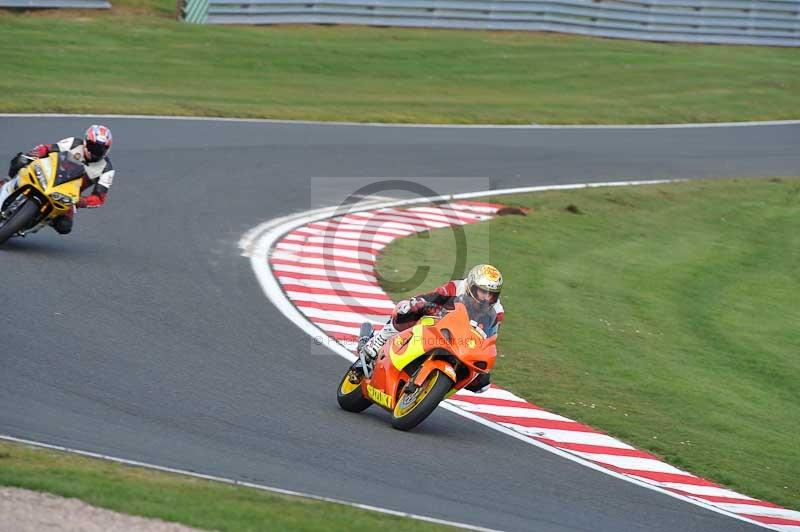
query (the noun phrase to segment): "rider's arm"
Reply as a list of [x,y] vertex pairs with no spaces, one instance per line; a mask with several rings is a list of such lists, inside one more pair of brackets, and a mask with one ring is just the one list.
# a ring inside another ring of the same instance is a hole
[[77,204],[77,208],[94,208],[102,206],[105,202],[109,189],[113,181],[114,171],[110,160],[106,158],[106,162],[102,173],[98,179],[91,194],[80,199]]
[[498,329],[504,318],[504,309],[500,301],[498,300],[493,307],[495,311],[496,315],[496,319],[494,327],[496,333]]
[[421,294],[415,297],[415,299],[422,299],[430,303],[439,305],[443,305],[457,295],[457,286],[455,281],[450,281],[430,292]]
[[80,198],[77,204],[77,208],[94,208],[102,206],[105,202],[108,191],[109,189],[99,183],[95,185],[94,189],[90,195]]

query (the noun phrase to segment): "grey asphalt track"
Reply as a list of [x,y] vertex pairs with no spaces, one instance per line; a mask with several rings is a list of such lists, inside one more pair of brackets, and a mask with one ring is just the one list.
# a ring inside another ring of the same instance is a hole
[[[317,207],[334,200],[323,189],[341,189],[341,182],[310,177],[381,177],[428,176],[430,185],[447,176],[489,176],[493,187],[626,179],[800,174],[800,126],[632,130],[538,130],[403,128],[107,118],[116,140],[112,155],[118,174],[105,208],[79,212],[74,233],[65,239],[49,230],[0,248],[0,433],[125,458],[500,529],[517,531],[698,532],[762,530],[586,468],[441,410],[411,434],[394,431],[376,408],[358,416],[338,410],[334,386],[348,364],[337,356],[311,355],[309,338],[269,304],[237,244],[241,234],[264,220]],[[0,154],[4,159],[37,143],[79,133],[92,121],[84,118],[0,118]]]

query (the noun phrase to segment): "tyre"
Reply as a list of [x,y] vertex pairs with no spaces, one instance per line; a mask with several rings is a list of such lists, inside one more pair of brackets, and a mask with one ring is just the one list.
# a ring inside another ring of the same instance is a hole
[[344,376],[337,390],[337,400],[340,407],[345,410],[351,412],[361,412],[372,405],[372,401],[364,397],[361,386],[361,382],[364,374],[358,373],[358,383],[352,383],[351,374],[357,371],[352,366]]
[[35,220],[39,212],[39,208],[35,201],[26,200],[13,211],[7,219],[0,221],[0,245],[4,244],[9,238],[19,231],[31,226]]
[[442,372],[434,369],[428,377],[425,382],[410,394],[405,391],[401,394],[392,416],[392,427],[401,430],[410,430],[426,419],[445,397],[452,387],[452,381]]

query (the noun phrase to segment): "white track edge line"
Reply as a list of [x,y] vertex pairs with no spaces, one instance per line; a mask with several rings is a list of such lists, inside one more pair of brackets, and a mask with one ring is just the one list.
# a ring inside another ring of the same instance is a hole
[[[326,207],[271,220],[263,223],[247,232],[240,241],[240,246],[244,251],[243,255],[249,256],[254,271],[268,299],[293,323],[314,338],[327,335],[305,317],[287,298],[269,266],[268,255],[273,243],[285,234],[300,226],[337,214],[337,207]],[[442,403],[444,409],[544,450],[608,475],[717,513],[767,529],[780,530],[767,524],[761,523],[715,506],[662,488],[611,470],[580,457],[534,439],[447,403]],[[649,181],[631,181],[526,187],[403,200],[392,202],[380,202],[347,211],[356,212],[395,206],[444,200],[452,200],[527,192],[590,188],[609,186],[662,184],[685,180],[653,180]],[[350,362],[355,360],[356,356],[336,341],[327,342],[327,347]]]
[[497,530],[394,510],[353,502],[321,496],[259,484],[210,475],[137,461],[131,460],[50,444],[0,434],[0,440],[76,454],[91,458],[104,460],[131,466],[139,467],[213,481],[285,495],[347,506],[394,516],[406,518],[482,532],[502,532]]
[[536,124],[440,124],[361,122],[269,119],[221,117],[183,116],[163,115],[89,114],[46,113],[0,113],[0,118],[105,118],[192,121],[204,121],[301,125],[382,127],[387,128],[422,128],[445,129],[519,129],[527,130],[550,129],[602,130],[607,129],[671,129],[770,126],[800,125],[800,119],[763,121],[660,124],[578,125]]

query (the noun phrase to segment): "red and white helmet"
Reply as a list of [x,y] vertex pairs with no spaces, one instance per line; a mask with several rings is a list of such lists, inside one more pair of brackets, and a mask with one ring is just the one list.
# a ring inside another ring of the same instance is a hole
[[487,264],[479,264],[472,268],[466,278],[466,285],[467,293],[477,301],[482,304],[493,304],[497,302],[503,285],[503,277],[499,270],[494,266]]
[[92,125],[87,130],[84,136],[85,158],[86,162],[93,162],[98,161],[104,157],[110,148],[113,142],[113,138],[110,129],[102,125]]

